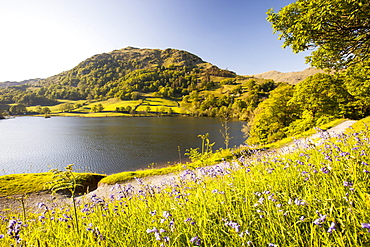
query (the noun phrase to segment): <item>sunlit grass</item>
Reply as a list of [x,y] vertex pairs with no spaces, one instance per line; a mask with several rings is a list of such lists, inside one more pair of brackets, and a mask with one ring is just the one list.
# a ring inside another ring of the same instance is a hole
[[163,181],[162,185],[145,184],[138,180],[138,187],[114,185],[108,198],[99,198],[92,196],[77,207],[77,219],[72,213],[72,207],[54,208],[47,208],[41,205],[39,212],[27,213],[26,222],[18,213],[7,212],[3,214],[0,226],[0,244],[4,246],[16,245],[33,246],[344,246],[370,246],[370,234],[368,230],[370,220],[370,157],[369,132],[363,132],[347,135],[341,135],[329,139],[323,134],[323,143],[317,146],[309,146],[285,154],[277,152],[256,152],[251,156],[249,151],[239,151],[232,162],[225,161],[219,166],[194,168],[180,172],[178,180]]
[[285,145],[293,143],[296,140],[309,137],[315,134],[319,131],[318,129],[324,130],[324,131],[329,129],[340,124],[341,123],[347,120],[348,119],[336,119],[326,124],[322,125],[317,128],[313,128],[307,131],[301,133],[297,135],[291,136],[288,137],[277,141],[273,143],[266,144],[259,147],[260,148],[268,148],[266,149],[275,148],[279,148]]
[[[4,196],[19,195],[24,195],[30,193],[32,193],[49,190],[49,183],[54,180],[52,172],[48,172],[44,173],[35,173],[15,174],[0,176],[0,197]],[[76,173],[76,177],[78,178],[79,182],[83,184],[86,181],[92,180],[91,179],[98,174],[88,173]],[[99,174],[99,176],[105,176],[100,174]]]

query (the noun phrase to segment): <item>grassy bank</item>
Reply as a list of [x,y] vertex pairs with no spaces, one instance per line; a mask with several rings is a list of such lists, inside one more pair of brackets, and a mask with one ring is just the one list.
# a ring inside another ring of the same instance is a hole
[[[50,172],[45,173],[35,173],[19,174],[15,174],[0,176],[0,197],[16,195],[26,195],[26,194],[44,191],[50,191],[51,183],[57,180],[54,173]],[[90,190],[94,186],[93,182],[95,184],[95,189],[98,182],[101,178],[105,177],[105,175],[89,173],[74,173],[77,183],[82,186],[79,190],[83,191],[90,186]]]
[[287,154],[272,151],[260,153],[258,150],[252,157],[240,150],[241,156],[233,161],[235,166],[188,169],[182,172],[179,181],[162,181],[168,185],[161,187],[141,183],[136,193],[128,186],[112,186],[110,198],[99,198],[92,196],[87,203],[76,205],[76,214],[73,214],[74,208],[46,208],[41,204],[40,213],[28,213],[25,220],[20,215],[9,213],[1,217],[3,222],[0,226],[0,244],[4,246],[14,245],[35,246],[210,246],[360,246],[370,246],[370,183],[369,132],[365,131],[356,132],[327,139],[322,144]]

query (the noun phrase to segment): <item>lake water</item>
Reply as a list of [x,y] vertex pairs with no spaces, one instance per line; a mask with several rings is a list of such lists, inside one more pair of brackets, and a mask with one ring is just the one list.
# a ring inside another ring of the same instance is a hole
[[[187,158],[184,154],[186,149],[200,147],[202,142],[198,135],[209,133],[211,142],[215,142],[214,150],[224,146],[223,136],[219,133],[222,128],[220,120],[215,118],[146,117],[98,118],[54,117],[47,119],[40,117],[16,117],[15,119],[0,120],[0,175],[19,173],[45,172],[55,168],[62,169],[69,164],[75,164],[74,170],[82,172],[93,172],[109,174],[146,168],[152,163],[156,163],[156,166],[180,161],[178,147],[180,147],[181,159],[183,163]],[[230,146],[239,145],[245,140],[241,131],[243,122],[233,121],[229,123],[231,137]]]

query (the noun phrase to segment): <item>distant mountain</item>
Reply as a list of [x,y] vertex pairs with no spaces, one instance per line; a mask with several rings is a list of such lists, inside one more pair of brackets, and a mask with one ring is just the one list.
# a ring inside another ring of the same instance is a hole
[[34,78],[36,79],[31,79],[20,81],[10,81],[0,82],[0,88],[3,88],[13,86],[17,86],[27,84],[31,84],[29,85],[35,84],[39,81],[43,79],[40,78]]
[[276,82],[286,82],[292,84],[296,84],[302,81],[308,77],[318,73],[324,73],[324,71],[310,67],[304,70],[299,72],[295,72],[283,73],[275,70],[266,72],[264,73],[252,75],[257,78],[270,79],[274,80]]

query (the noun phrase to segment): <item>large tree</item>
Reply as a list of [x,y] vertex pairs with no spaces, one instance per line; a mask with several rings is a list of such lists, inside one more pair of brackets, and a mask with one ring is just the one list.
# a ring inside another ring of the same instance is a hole
[[370,43],[370,0],[299,0],[284,7],[278,13],[271,9],[269,10],[267,19],[272,25],[274,33],[279,32],[279,39],[284,40],[284,47],[291,47],[295,53],[307,50],[312,50],[311,56],[307,56],[307,61],[314,67],[322,68],[341,69],[364,60],[369,59]]
[[294,91],[294,85],[282,85],[272,91],[268,99],[259,104],[254,112],[254,116],[250,122],[250,125],[243,128],[243,132],[249,137],[247,141],[249,144],[266,143],[273,142],[286,137],[287,126],[296,119],[298,114],[297,107],[293,105],[288,105],[289,100],[292,98]]

